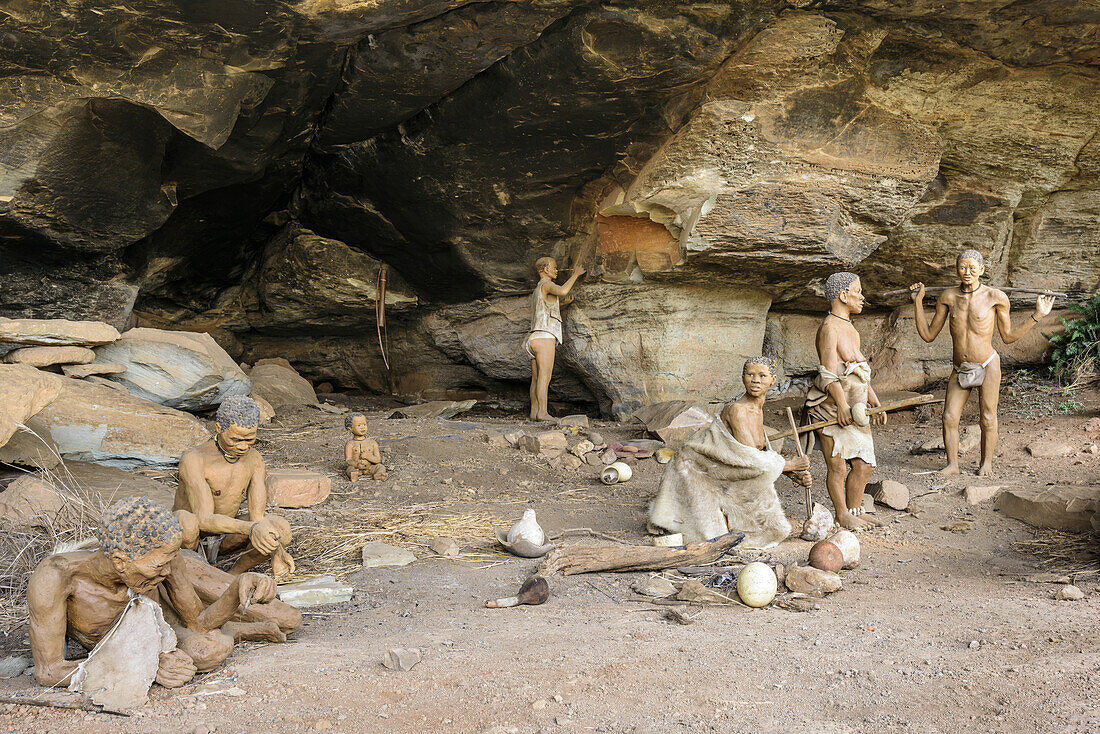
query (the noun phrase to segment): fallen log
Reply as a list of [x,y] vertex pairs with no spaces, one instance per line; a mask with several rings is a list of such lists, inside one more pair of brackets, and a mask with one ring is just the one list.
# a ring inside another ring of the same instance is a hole
[[599,572],[625,572],[668,569],[683,566],[701,565],[716,561],[730,551],[744,539],[744,533],[732,532],[711,540],[692,543],[682,547],[640,546],[571,546],[558,548],[550,552],[540,567],[540,574],[547,575],[559,572],[565,575]]
[[[933,395],[927,394],[913,398],[909,398],[873,408],[868,408],[866,412],[868,416],[890,411],[899,410],[935,402],[942,402],[944,398],[937,398]],[[839,424],[835,418],[806,424],[797,428],[798,434],[804,434],[825,427]],[[775,434],[771,438],[775,440],[794,435],[794,429]]]

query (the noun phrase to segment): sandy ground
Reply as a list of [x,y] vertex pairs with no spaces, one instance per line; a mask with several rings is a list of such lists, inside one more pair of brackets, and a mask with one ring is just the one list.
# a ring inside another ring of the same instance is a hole
[[[307,609],[305,627],[285,645],[240,646],[224,667],[175,692],[154,686],[150,706],[132,718],[0,704],[0,731],[73,732],[623,732],[993,732],[1100,732],[1100,596],[1095,575],[1078,579],[1088,598],[1077,602],[1054,601],[1057,585],[1026,580],[1048,567],[1011,549],[1014,541],[1033,537],[1026,525],[1001,516],[989,502],[970,508],[957,493],[969,484],[1012,486],[1100,480],[1100,455],[1083,453],[1059,460],[1030,460],[1023,447],[1042,434],[1063,438],[1083,450],[1100,437],[1082,430],[1100,404],[1095,393],[1083,398],[1085,411],[1033,420],[1034,404],[1007,391],[1001,453],[994,481],[976,479],[977,452],[964,458],[969,475],[945,480],[926,472],[942,465],[942,455],[910,455],[910,448],[936,435],[939,422],[902,415],[876,434],[880,464],[876,476],[906,482],[913,494],[912,512],[878,511],[887,526],[862,535],[864,561],[858,569],[844,572],[845,587],[803,613],[778,608],[688,607],[689,626],[663,620],[664,607],[639,600],[629,586],[646,574],[600,574],[550,578],[551,600],[543,606],[496,610],[483,608],[484,600],[511,594],[538,562],[511,559],[497,565],[440,559],[420,548],[420,560],[403,568],[359,570],[348,578],[356,593],[350,603]],[[528,425],[499,411],[469,413],[449,421],[388,420],[380,402],[368,406],[372,435],[382,441],[392,472],[389,482],[351,484],[335,478],[333,496],[311,516],[323,518],[326,507],[448,501],[447,512],[477,509],[513,520],[525,506],[534,507],[548,533],[581,526],[641,541],[647,503],[655,493],[661,468],[651,460],[638,463],[633,481],[609,488],[597,483],[595,466],[564,473],[519,450],[489,446],[486,431]],[[304,408],[281,417],[259,446],[272,466],[310,466],[337,476],[343,418]],[[407,673],[381,668],[382,655],[392,647],[420,647],[425,660]],[[779,492],[792,522],[802,516],[801,491],[782,478]],[[0,681],[0,696],[37,691],[30,677]],[[633,436],[625,425],[593,422],[605,438]],[[777,554],[803,560],[809,544],[788,540]],[[0,642],[5,654],[27,649],[25,630]],[[815,498],[823,501],[823,464],[814,460]],[[945,532],[940,526],[961,519],[973,523],[966,532]]]

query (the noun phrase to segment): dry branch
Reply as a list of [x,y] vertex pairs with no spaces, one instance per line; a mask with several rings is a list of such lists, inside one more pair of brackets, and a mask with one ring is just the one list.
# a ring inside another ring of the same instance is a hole
[[597,572],[624,572],[667,569],[690,565],[700,565],[716,561],[740,543],[744,539],[744,534],[733,532],[712,540],[693,543],[681,548],[650,546],[571,546],[552,550],[540,567],[540,572],[544,575],[560,572],[564,575]]

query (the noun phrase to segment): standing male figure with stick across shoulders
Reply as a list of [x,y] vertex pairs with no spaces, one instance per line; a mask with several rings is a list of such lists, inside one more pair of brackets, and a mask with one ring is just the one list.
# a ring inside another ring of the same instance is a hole
[[534,421],[554,421],[548,410],[548,389],[553,370],[557,343],[562,343],[563,333],[560,306],[568,304],[573,299],[569,294],[578,278],[584,274],[584,268],[578,265],[566,283],[559,286],[554,281],[558,274],[556,261],[549,257],[541,257],[534,263],[540,279],[531,297],[532,315],[531,329],[524,346],[531,359],[532,375],[530,389],[530,419]]
[[993,330],[998,329],[1005,344],[1011,344],[1019,339],[1051,312],[1054,296],[1038,296],[1035,312],[1014,331],[1011,324],[1009,299],[1003,291],[979,283],[984,271],[984,257],[977,250],[967,249],[958,255],[955,266],[961,285],[944,290],[939,297],[931,326],[927,322],[923,306],[925,286],[919,282],[910,286],[915,312],[915,322],[918,333],[925,342],[933,342],[950,316],[954,371],[948,380],[942,424],[943,438],[948,464],[940,473],[953,475],[960,474],[958,459],[959,426],[962,410],[973,388],[979,388],[981,443],[981,462],[977,475],[986,476],[992,474],[992,463],[998,438],[998,408],[1001,373],[1000,357],[992,345]]

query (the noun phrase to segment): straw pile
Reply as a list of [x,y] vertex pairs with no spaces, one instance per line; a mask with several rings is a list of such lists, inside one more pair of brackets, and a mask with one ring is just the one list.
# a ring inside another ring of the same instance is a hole
[[1024,554],[1038,557],[1051,571],[1073,576],[1084,576],[1100,572],[1100,537],[1090,533],[1075,533],[1046,529],[1034,530],[1035,538],[1028,540],[1018,541],[1013,544],[1015,550]]
[[294,577],[296,581],[324,575],[342,576],[362,568],[361,549],[368,541],[379,541],[412,550],[425,548],[435,536],[454,539],[467,548],[459,559],[478,562],[491,562],[510,557],[496,549],[493,527],[506,527],[506,522],[485,511],[445,512],[446,504],[426,503],[396,507],[363,504],[353,508],[331,508],[318,515],[314,525],[294,526],[295,537],[289,549],[295,559],[296,569]]

